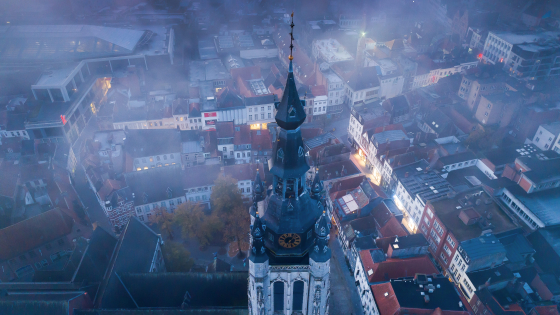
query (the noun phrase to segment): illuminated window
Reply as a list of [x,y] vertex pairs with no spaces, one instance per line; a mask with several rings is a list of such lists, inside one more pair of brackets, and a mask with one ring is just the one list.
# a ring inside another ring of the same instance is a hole
[[147,170],[149,168],[146,166],[145,165],[144,170]]

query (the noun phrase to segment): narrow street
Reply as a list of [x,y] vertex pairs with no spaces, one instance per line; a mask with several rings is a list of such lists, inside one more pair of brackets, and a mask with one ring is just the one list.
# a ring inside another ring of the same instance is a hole
[[329,245],[332,251],[330,281],[331,279],[331,289],[329,310],[331,314],[362,315],[363,311],[358,291],[355,284],[355,280],[353,276],[350,272],[345,260],[343,252],[334,232],[331,232]]

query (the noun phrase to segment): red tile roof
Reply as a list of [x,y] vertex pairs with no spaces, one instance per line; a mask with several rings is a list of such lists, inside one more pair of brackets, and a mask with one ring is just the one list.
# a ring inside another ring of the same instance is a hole
[[[270,133],[267,129],[263,130],[253,130],[251,132],[251,137],[252,149],[255,150],[268,150],[272,149],[272,141]],[[258,134],[259,132],[260,131],[260,134]]]
[[228,121],[224,122],[217,122],[216,125],[217,138],[230,138],[234,137],[234,126],[232,121]]
[[[406,277],[413,277],[416,273],[429,274],[439,273],[439,272],[427,255],[404,259],[389,259],[383,262],[375,263],[373,261],[369,250],[360,251],[360,257],[366,273],[368,274],[368,282],[382,282],[391,279]],[[368,270],[372,270],[371,274]]]
[[392,315],[397,313],[400,308],[400,305],[390,282],[382,283],[383,284],[372,285],[371,289],[376,303],[380,314],[383,315]]
[[315,97],[319,96],[323,96],[327,95],[327,91],[325,86],[323,85],[319,85],[315,86],[311,86],[311,92]]
[[393,236],[395,235],[400,237],[409,235],[406,231],[394,216],[392,216],[390,220],[379,230],[380,234],[384,236]]
[[116,191],[124,187],[124,184],[119,181],[111,179],[107,179],[104,183],[102,187],[99,189],[98,194],[101,200],[106,201],[108,196],[115,191]]
[[250,126],[248,125],[238,125],[240,126],[235,126],[235,128],[239,128],[239,131],[235,131],[234,134],[234,144],[236,145],[249,144],[251,143],[251,133]]
[[15,224],[0,230],[0,260],[8,260],[39,246],[57,239],[71,233],[74,222],[72,218],[57,208],[48,211]]

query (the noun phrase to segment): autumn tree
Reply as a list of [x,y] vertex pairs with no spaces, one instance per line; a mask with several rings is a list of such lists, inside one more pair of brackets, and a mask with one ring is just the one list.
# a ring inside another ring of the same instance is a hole
[[174,214],[167,211],[167,209],[159,207],[154,210],[155,214],[149,217],[150,223],[154,224],[158,227],[161,232],[166,232],[169,239],[173,239],[173,231],[172,229],[175,222],[175,218]]
[[238,188],[236,180],[230,177],[219,176],[215,181],[212,188],[212,192],[210,200],[212,205],[213,212],[215,212],[218,216],[222,217],[224,215],[231,214],[236,207],[243,205],[243,198]]
[[181,228],[183,237],[196,237],[202,247],[209,245],[211,241],[215,239],[216,235],[218,235],[223,227],[223,224],[219,218],[214,214],[209,215],[205,214],[202,205],[190,202],[179,205],[175,211],[175,215],[174,222],[178,224]]
[[191,269],[194,264],[194,260],[190,257],[190,253],[181,243],[170,241],[166,241],[162,248],[162,252],[165,263],[166,269],[169,272],[187,272]]
[[215,182],[212,192],[211,198],[212,208],[214,212],[223,224],[223,228],[222,232],[224,241],[229,242],[235,242],[241,255],[243,249],[247,247],[249,241],[248,234],[250,227],[250,218],[248,210],[243,201],[243,197],[238,188],[236,180],[229,177],[220,176]]

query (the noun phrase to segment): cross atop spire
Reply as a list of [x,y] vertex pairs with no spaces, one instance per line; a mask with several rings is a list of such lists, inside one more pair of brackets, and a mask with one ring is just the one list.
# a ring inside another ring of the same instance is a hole
[[290,54],[289,59],[290,61],[293,60],[293,47],[294,49],[293,41],[294,39],[293,34],[293,30],[295,25],[293,21],[294,13],[293,11],[291,14],[291,25],[290,23],[291,30],[290,34],[291,38],[290,45]]

